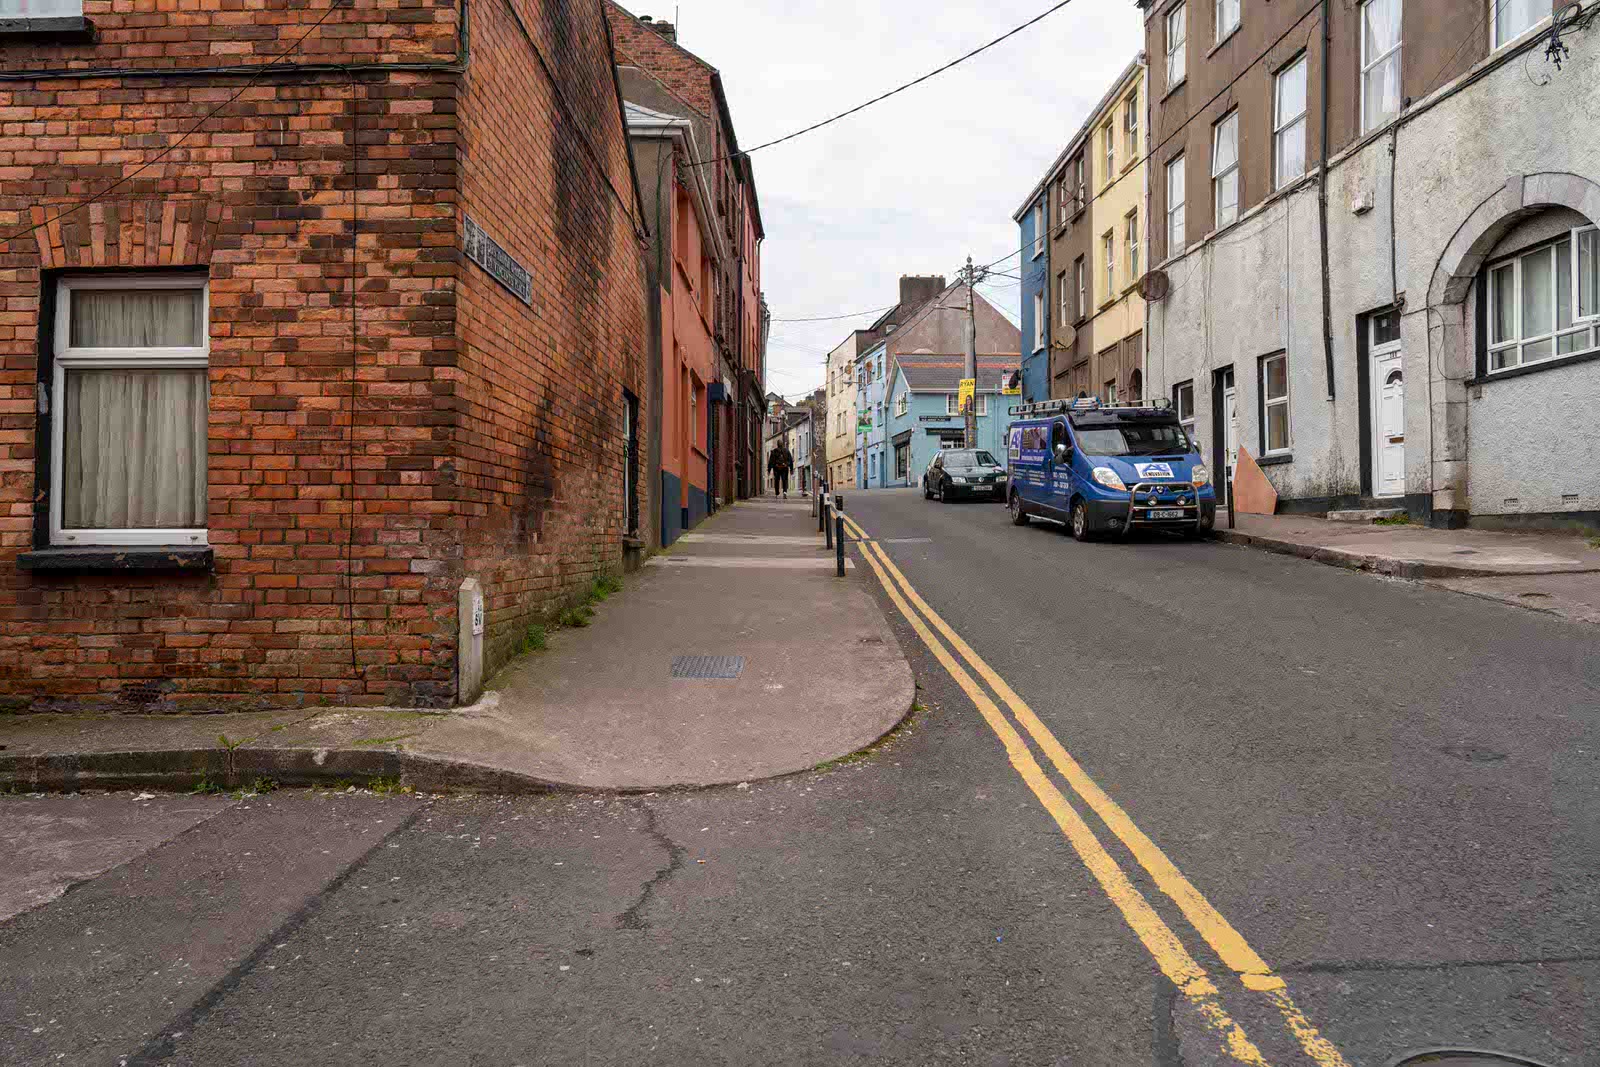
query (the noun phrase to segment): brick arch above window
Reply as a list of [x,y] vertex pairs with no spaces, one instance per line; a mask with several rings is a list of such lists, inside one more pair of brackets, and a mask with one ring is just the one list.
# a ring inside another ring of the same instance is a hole
[[50,204],[33,207],[30,213],[39,250],[41,269],[140,268],[194,266],[209,264],[222,209],[221,203],[201,199],[147,198],[98,201],[55,220],[54,216],[68,205]]
[[1514,176],[1481,203],[1460,226],[1439,258],[1429,289],[1429,300],[1434,306],[1459,303],[1466,298],[1479,272],[1496,246],[1513,228],[1533,215],[1553,207],[1566,207],[1579,212],[1592,222],[1600,223],[1600,184],[1580,175],[1554,172]]

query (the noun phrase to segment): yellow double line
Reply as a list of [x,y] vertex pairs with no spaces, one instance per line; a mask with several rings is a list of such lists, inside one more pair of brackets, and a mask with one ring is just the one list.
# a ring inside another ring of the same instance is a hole
[[1080,800],[1093,810],[1248,990],[1268,998],[1304,1052],[1319,1067],[1349,1067],[1339,1051],[1321,1035],[1291,999],[1284,982],[1131,819],[1122,808],[1095,783],[1021,697],[919,596],[881,547],[851,518],[844,520],[888,595],[944,668],[971,699],[1006,750],[1011,763],[1061,829],[1081,859],[1166,975],[1219,1035],[1227,1052],[1240,1063],[1266,1065],[1261,1052],[1227,1013],[1214,982],[1131,881],[1037,761],[1020,733],[963,665],[963,660],[1008,708]]

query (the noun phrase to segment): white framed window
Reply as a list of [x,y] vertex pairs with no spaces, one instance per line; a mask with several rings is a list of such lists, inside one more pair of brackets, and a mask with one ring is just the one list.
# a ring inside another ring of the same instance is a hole
[[[988,413],[987,394],[981,393],[974,393],[974,415],[985,417]],[[959,393],[946,394],[947,408],[946,415],[962,415],[959,405]]]
[[1114,180],[1115,172],[1115,134],[1112,122],[1107,122],[1102,129],[1105,169],[1104,182],[1109,183]]
[[1113,231],[1108,231],[1101,237],[1105,276],[1105,299],[1109,299],[1115,295],[1115,237]]
[[1033,257],[1038,259],[1043,253],[1045,248],[1046,234],[1046,213],[1043,198],[1034,205],[1032,213],[1034,234]]
[[1044,349],[1046,332],[1046,304],[1043,292],[1035,292],[1033,298],[1034,351]]
[[1238,114],[1235,110],[1213,127],[1212,179],[1216,226],[1220,227],[1234,222],[1238,217],[1240,196],[1238,126]]
[[1551,5],[1543,0],[1487,0],[1493,12],[1493,38],[1491,42],[1491,50],[1499,49],[1546,20],[1552,16]]
[[896,416],[903,416],[907,414],[909,403],[909,397],[907,392],[902,392],[896,397],[895,408],[895,412]]
[[1185,80],[1186,76],[1186,5],[1181,3],[1168,12],[1165,22],[1166,34],[1166,87],[1169,89]]
[[1487,277],[1488,369],[1492,373],[1551,358],[1600,349],[1600,231],[1592,227],[1572,231],[1559,240],[1490,264]]
[[1216,17],[1216,41],[1220,42],[1225,39],[1239,27],[1241,17],[1240,0],[1214,0]]
[[1125,217],[1125,257],[1129,266],[1129,275],[1130,283],[1138,278],[1140,270],[1139,231],[1137,208]]
[[1139,151],[1138,94],[1136,90],[1124,103],[1124,124],[1125,149],[1128,160],[1132,162],[1138,158]]
[[1372,131],[1399,113],[1401,101],[1400,79],[1401,73],[1401,0],[1368,0],[1361,7],[1361,108],[1363,132]]
[[1289,402],[1286,352],[1262,358],[1260,363],[1262,416],[1262,455],[1280,454],[1290,450]]
[[1075,274],[1077,301],[1077,312],[1079,317],[1083,318],[1088,314],[1087,273],[1085,259],[1080,256],[1075,262]]
[[1113,404],[1118,401],[1118,385],[1115,379],[1105,382],[1103,389],[1104,398],[1106,403]]
[[1180,156],[1166,164],[1167,256],[1180,254],[1186,248],[1185,213],[1185,157]]
[[1307,99],[1307,59],[1302,55],[1276,75],[1274,90],[1274,187],[1279,188],[1305,173],[1306,159]]
[[1070,212],[1067,176],[1063,173],[1057,182],[1058,225],[1063,225],[1068,221]]
[[1180,424],[1191,441],[1194,439],[1195,415],[1195,389],[1193,380],[1176,384],[1173,391],[1174,405]]
[[207,278],[198,274],[67,276],[57,281],[52,380],[50,535],[54,545],[206,545],[207,488],[209,308]]
[[1067,280],[1067,272],[1063,270],[1057,274],[1057,286],[1059,325],[1063,326],[1069,325],[1071,321],[1070,314],[1069,292]]
[[1084,205],[1085,195],[1085,186],[1084,155],[1080,152],[1073,161],[1075,190],[1075,209],[1081,209]]

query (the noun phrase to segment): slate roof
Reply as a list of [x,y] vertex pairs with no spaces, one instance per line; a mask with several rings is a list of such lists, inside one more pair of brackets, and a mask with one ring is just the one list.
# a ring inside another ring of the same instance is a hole
[[[912,353],[902,355],[896,359],[913,392],[956,392],[964,372],[964,355]],[[1001,388],[1001,378],[1007,372],[1017,370],[1020,365],[1020,354],[999,356],[991,354],[980,354],[977,365],[977,388],[979,392],[995,392]]]

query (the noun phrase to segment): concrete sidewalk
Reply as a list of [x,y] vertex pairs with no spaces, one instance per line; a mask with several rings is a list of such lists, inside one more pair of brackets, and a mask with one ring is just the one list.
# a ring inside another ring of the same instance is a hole
[[799,771],[864,748],[894,728],[909,711],[916,694],[911,670],[876,602],[852,573],[839,580],[805,500],[743,502],[717,514],[627,579],[623,591],[599,606],[589,627],[552,632],[546,650],[524,656],[498,673],[477,705],[448,712],[360,709],[170,716],[15,715],[0,720],[0,784],[28,788],[190,787],[202,778],[227,788],[246,786],[257,776],[290,783],[398,779],[422,789],[467,788],[520,792],[559,788],[634,791],[740,782]]
[[1446,530],[1414,526],[1329,521],[1315,516],[1239,514],[1236,529],[1228,529],[1226,509],[1219,511],[1215,534],[1221,540],[1314,560],[1408,579],[1485,577],[1600,572],[1600,553],[1582,535],[1534,532],[1516,533],[1470,529]]
[[1426,580],[1440,587],[1580,622],[1600,623],[1600,550],[1587,537],[1565,533],[1440,530],[1413,525],[1387,525],[1330,521],[1310,516],[1239,515],[1235,530],[1226,528],[1226,511],[1219,513],[1217,539],[1340,566],[1407,579]]

